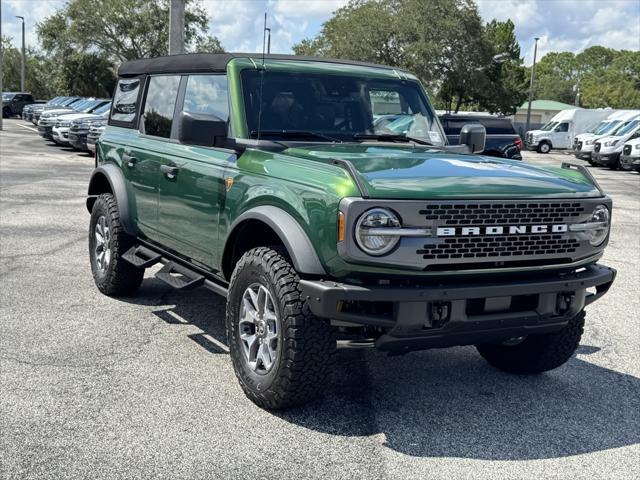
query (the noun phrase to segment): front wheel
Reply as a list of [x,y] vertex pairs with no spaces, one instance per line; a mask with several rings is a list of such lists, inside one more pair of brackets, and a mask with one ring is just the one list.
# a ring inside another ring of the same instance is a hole
[[91,268],[96,287],[103,293],[110,296],[115,295],[126,295],[134,293],[142,283],[145,270],[136,267],[122,258],[123,254],[135,244],[135,239],[125,232],[121,224],[116,200],[112,194],[102,194],[96,200],[92,209],[89,232],[89,244]]
[[4,107],[2,113],[3,117],[6,118],[10,118],[12,115],[11,109],[8,107]]
[[518,374],[536,374],[557,368],[567,362],[574,354],[578,346],[584,329],[585,315],[583,310],[570,320],[564,328],[556,332],[529,336],[520,342],[515,344],[507,342],[496,344],[487,344],[475,345],[479,352],[491,365],[506,372]]
[[547,154],[549,153],[551,149],[551,145],[547,142],[541,142],[537,148],[538,153]]
[[245,253],[236,265],[230,283],[227,301],[226,320],[226,329],[231,358],[236,376],[246,396],[260,407],[268,409],[280,409],[305,403],[314,398],[322,385],[336,344],[329,325],[323,320],[313,316],[301,295],[298,284],[299,276],[285,255],[277,250],[260,246]]

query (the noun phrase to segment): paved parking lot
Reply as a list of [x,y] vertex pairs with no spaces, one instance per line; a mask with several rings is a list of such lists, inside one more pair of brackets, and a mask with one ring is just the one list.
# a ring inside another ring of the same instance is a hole
[[[614,231],[603,263],[618,268],[619,276],[607,297],[588,308],[586,332],[576,358],[558,370],[536,377],[516,377],[490,368],[471,347],[426,351],[393,358],[374,351],[341,351],[323,398],[302,409],[276,413],[264,412],[245,399],[237,383],[224,344],[222,299],[203,289],[180,295],[152,277],[151,271],[136,298],[112,299],[99,294],[91,278],[86,242],[88,219],[83,199],[94,159],[45,142],[21,120],[5,120],[5,131],[0,133],[0,473],[1,479],[292,478],[358,479],[363,478],[415,479],[632,478],[640,477],[640,273],[640,174],[591,169],[614,202]],[[558,164],[572,156],[526,154],[525,161]]]

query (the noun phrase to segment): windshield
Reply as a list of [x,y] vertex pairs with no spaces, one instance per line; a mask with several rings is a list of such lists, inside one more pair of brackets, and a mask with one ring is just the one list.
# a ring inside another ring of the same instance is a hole
[[596,133],[600,135],[604,135],[613,132],[622,126],[622,121],[618,120],[615,120],[608,123],[596,132]]
[[615,132],[616,137],[617,136],[623,136],[631,132],[636,128],[637,128],[640,123],[640,119],[636,119],[629,122],[628,122],[622,127]]
[[553,122],[553,121],[548,123],[542,127],[541,128],[542,131],[549,131],[559,124],[559,122]]
[[103,100],[90,100],[83,106],[81,112],[84,113],[92,113],[98,108],[103,105],[105,101]]
[[77,104],[84,100],[82,100],[76,97],[70,97],[59,104],[62,106],[69,106],[72,104]]
[[100,115],[110,110],[111,106],[111,102],[109,102],[99,107],[92,112],[93,114]]
[[305,140],[304,136],[320,141],[350,141],[367,136],[410,137],[419,141],[441,146],[445,141],[438,121],[418,83],[410,81],[390,80],[355,76],[289,72],[265,72],[261,82],[261,72],[254,70],[244,70],[242,74],[243,90],[248,130],[253,138],[257,137],[260,128],[260,138],[281,139],[290,134],[297,133],[296,139]]
[[15,95],[15,93],[3,93],[2,96],[2,100],[5,101],[10,101]]

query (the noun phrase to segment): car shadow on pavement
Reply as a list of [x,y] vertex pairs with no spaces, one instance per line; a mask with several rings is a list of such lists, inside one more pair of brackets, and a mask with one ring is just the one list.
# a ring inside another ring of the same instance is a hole
[[[272,413],[285,421],[319,432],[340,436],[367,436],[384,434],[384,446],[404,454],[423,457],[454,457],[494,460],[522,460],[556,458],[633,445],[640,441],[640,378],[595,365],[584,358],[599,352],[599,347],[584,345],[579,348],[577,356],[557,370],[536,376],[520,376],[503,373],[489,366],[471,346],[418,352],[395,357],[373,350],[338,350],[323,395],[316,401],[303,407]],[[188,334],[190,338],[213,354],[227,353],[224,326],[224,300],[203,289],[179,294],[155,279],[146,279],[138,297],[123,300],[139,304],[164,306],[153,313],[168,324],[190,324],[198,327],[203,333]]]

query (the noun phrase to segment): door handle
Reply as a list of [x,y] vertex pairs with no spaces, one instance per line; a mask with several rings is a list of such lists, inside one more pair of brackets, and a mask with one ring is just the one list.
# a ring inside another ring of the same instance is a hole
[[169,165],[161,165],[160,167],[160,171],[165,174],[165,176],[169,179],[175,179],[179,169],[177,167]]
[[122,156],[122,160],[126,163],[129,168],[133,168],[135,165],[137,161],[137,159],[136,158],[125,153]]

